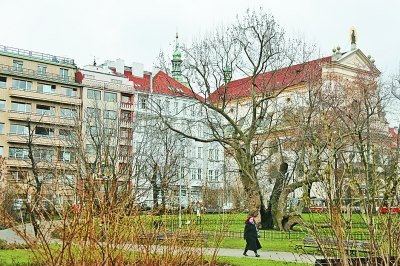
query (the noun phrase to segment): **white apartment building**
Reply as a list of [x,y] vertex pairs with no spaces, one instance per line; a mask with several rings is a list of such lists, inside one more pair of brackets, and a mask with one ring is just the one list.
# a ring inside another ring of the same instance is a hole
[[[189,89],[160,70],[154,74],[143,71],[143,65],[134,62],[131,66],[126,66],[122,58],[115,61],[107,61],[101,65],[95,64],[83,67],[81,71],[83,77],[82,106],[84,120],[82,132],[86,134],[86,151],[90,153],[94,148],[90,136],[96,131],[95,124],[100,125],[103,130],[117,134],[113,144],[119,155],[120,168],[133,167],[129,171],[130,175],[129,186],[137,196],[137,200],[148,207],[161,203],[164,199],[169,206],[180,204],[187,207],[190,203],[202,202],[205,190],[215,191],[223,188],[224,176],[224,155],[223,148],[216,143],[204,143],[186,138],[167,129],[162,120],[166,119],[173,124],[179,123],[181,127],[189,128],[200,137],[209,132],[199,122],[203,111],[195,100],[184,95],[191,93]],[[94,121],[90,117],[102,117],[101,121]],[[223,204],[222,199],[217,204]],[[121,180],[122,183],[129,180]],[[92,112],[97,115],[91,116]]]

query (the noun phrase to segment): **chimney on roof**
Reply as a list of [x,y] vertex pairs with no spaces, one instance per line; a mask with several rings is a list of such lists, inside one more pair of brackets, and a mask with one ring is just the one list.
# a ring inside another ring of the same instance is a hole
[[124,60],[122,59],[116,59],[115,65],[116,71],[116,72],[120,74],[124,74],[124,65],[125,67]]
[[132,75],[138,77],[143,77],[144,75],[144,65],[141,63],[136,62],[132,62]]

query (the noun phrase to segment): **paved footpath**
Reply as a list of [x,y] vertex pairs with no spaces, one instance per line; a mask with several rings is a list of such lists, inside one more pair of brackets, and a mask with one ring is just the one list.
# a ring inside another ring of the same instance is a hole
[[[305,254],[300,254],[288,252],[284,252],[270,251],[261,250],[257,253],[261,254],[259,258],[254,257],[254,253],[251,251],[248,252],[248,258],[261,259],[267,259],[279,261],[290,262],[307,263],[314,264],[315,260],[323,257],[313,255]],[[20,237],[11,229],[7,229],[5,230],[0,230],[0,239],[5,240],[10,243],[25,243],[25,241]],[[218,256],[240,257],[244,257],[242,249],[238,249],[220,248],[218,252]],[[33,228],[29,223],[26,227],[26,233],[32,235],[33,235]],[[205,249],[205,253],[212,254],[214,251],[214,249]]]

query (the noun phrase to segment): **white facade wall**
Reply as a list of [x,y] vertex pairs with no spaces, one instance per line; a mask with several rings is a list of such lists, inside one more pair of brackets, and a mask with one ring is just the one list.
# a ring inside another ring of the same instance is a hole
[[[198,103],[190,98],[159,94],[135,90],[132,81],[123,76],[117,76],[108,68],[118,66],[114,61],[108,61],[100,66],[86,66],[80,71],[84,74],[83,103],[83,118],[88,108],[100,108],[103,115],[105,111],[116,111],[117,117],[113,123],[123,127],[129,127],[133,129],[132,144],[134,160],[138,158],[146,158],[146,153],[142,156],[139,150],[139,146],[145,147],[146,142],[150,142],[149,133],[143,130],[143,126],[147,123],[161,122],[154,106],[160,107],[163,115],[180,128],[187,130],[189,134],[202,138],[209,132],[204,124],[199,123],[206,112],[200,112]],[[202,193],[205,186],[212,188],[222,188],[225,179],[224,172],[224,152],[222,146],[217,143],[205,143],[183,138],[180,135],[183,155],[179,162],[178,168],[184,168],[184,179],[177,179],[171,186],[171,193],[175,193],[175,201],[179,200],[179,185],[181,185],[181,204],[185,206],[203,200]],[[141,177],[131,181],[137,190],[138,200],[146,205],[151,207],[153,203],[153,192],[149,177]],[[120,122],[122,106],[127,107],[120,101],[123,94],[132,94],[132,124]],[[116,102],[105,101],[105,92],[117,94]],[[90,89],[100,93],[100,100],[88,99]],[[162,150],[158,149],[158,157],[160,161],[164,158]],[[158,134],[155,127],[146,130],[152,130],[151,134]],[[157,148],[152,144],[142,149]],[[84,122],[83,133],[87,130]]]
[[[183,206],[202,200],[202,191],[205,186],[212,188],[222,188],[224,180],[224,152],[222,146],[217,143],[205,143],[186,138],[179,136],[180,140],[177,143],[182,146],[180,150],[184,156],[179,158],[179,168],[184,167],[184,173],[183,179],[178,179],[175,183],[177,189],[181,184],[181,202]],[[154,119],[160,121],[159,113],[179,130],[186,132],[190,135],[201,138],[205,138],[208,133],[207,127],[200,122],[205,113],[200,111],[200,106],[195,100],[188,98],[168,95],[144,93],[139,93],[136,98],[135,107],[136,114],[135,119],[135,123],[142,123],[138,120],[142,119],[145,124],[147,119]],[[134,142],[138,145],[146,140],[146,132],[136,132],[134,135]],[[150,186],[149,181],[141,180],[146,187]],[[150,194],[147,199],[153,199]]]

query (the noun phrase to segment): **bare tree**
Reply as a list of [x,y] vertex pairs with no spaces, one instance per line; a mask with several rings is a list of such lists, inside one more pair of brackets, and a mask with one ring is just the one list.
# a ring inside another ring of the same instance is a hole
[[[267,210],[260,182],[260,172],[258,166],[269,160],[270,149],[276,148],[271,140],[281,122],[282,110],[279,106],[279,96],[289,87],[300,82],[303,77],[300,73],[304,67],[290,68],[295,63],[303,62],[309,55],[306,48],[299,40],[287,40],[283,31],[276,22],[273,17],[261,11],[248,11],[242,18],[238,17],[236,23],[229,27],[221,29],[200,40],[194,41],[191,46],[185,46],[181,47],[184,60],[181,68],[178,53],[174,54],[172,73],[179,79],[176,73],[181,73],[181,81],[191,89],[193,97],[197,102],[193,108],[199,108],[203,110],[204,116],[198,118],[196,123],[201,124],[210,129],[209,135],[202,137],[195,136],[189,129],[184,130],[171,123],[169,119],[163,119],[168,127],[188,138],[203,142],[219,142],[225,149],[226,155],[236,163],[240,180],[248,200],[248,208],[260,210],[264,229],[271,226],[271,210]],[[274,159],[276,164],[284,163],[283,157]],[[230,82],[233,77],[245,77],[238,80]],[[161,55],[161,64],[166,61]]]

